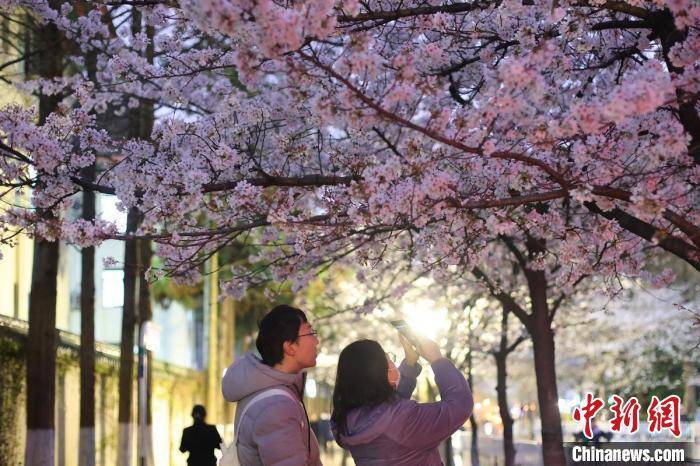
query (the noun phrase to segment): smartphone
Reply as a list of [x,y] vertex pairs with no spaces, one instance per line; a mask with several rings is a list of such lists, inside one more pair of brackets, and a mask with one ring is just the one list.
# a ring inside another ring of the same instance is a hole
[[411,328],[407,322],[402,319],[394,320],[390,321],[391,325],[393,326],[411,342],[416,348],[420,347],[418,341],[415,336]]
[[406,329],[410,329],[410,328],[408,324],[405,320],[399,319],[401,320],[393,320],[389,322],[397,329],[397,330],[402,331]]

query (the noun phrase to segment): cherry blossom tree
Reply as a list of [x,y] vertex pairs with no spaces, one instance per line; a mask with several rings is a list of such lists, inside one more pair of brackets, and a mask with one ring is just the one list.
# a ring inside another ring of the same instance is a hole
[[[700,333],[695,322],[698,304],[696,287],[692,284],[659,289],[650,289],[641,283],[626,283],[626,290],[612,303],[595,296],[585,297],[592,312],[587,313],[585,321],[579,316],[579,323],[561,330],[562,353],[571,360],[561,372],[564,379],[578,390],[596,390],[598,395],[606,399],[614,393],[627,399],[633,396],[638,398],[643,408],[647,406],[653,394],[662,398],[672,393],[680,395],[687,413],[695,412],[694,400],[685,398],[683,391],[688,377],[683,371],[684,363],[694,368],[698,363],[697,347],[700,340]],[[685,289],[696,293],[688,297],[682,296]],[[583,345],[584,341],[596,342],[596,345]]]
[[[29,326],[25,348],[26,360],[26,444],[33,448],[25,448],[25,464],[45,464],[46,459],[53,459],[54,451],[55,394],[56,358],[56,305],[57,277],[59,262],[59,243],[38,235],[33,240],[33,253],[32,272],[28,314]],[[45,45],[37,54],[38,61],[35,71],[39,77],[49,80],[61,75],[62,69],[63,50],[59,42],[59,32],[55,24],[49,23],[37,26],[32,33]],[[48,124],[59,103],[58,97],[49,93],[40,92],[37,101],[39,124]],[[57,214],[52,209],[37,207],[35,214],[38,219],[52,221]]]
[[[11,106],[0,109],[0,182],[6,196],[31,190],[32,207],[9,206],[1,212],[2,242],[10,242],[21,230],[50,242],[63,238],[85,247],[109,238],[133,239],[105,220],[72,219],[65,213],[84,189],[118,196],[124,209],[137,209],[144,219],[134,234],[152,241],[165,266],[151,273],[198,280],[202,263],[218,249],[235,242],[258,245],[253,268],[232,268],[234,279],[223,286],[228,293],[239,297],[247,287],[260,281],[291,279],[299,290],[322,268],[342,259],[372,265],[387,259],[387,251],[405,256],[420,270],[438,275],[456,265],[467,271],[488,259],[489,243],[496,237],[526,230],[537,246],[523,259],[528,270],[542,272],[544,262],[556,263],[556,272],[546,279],[565,288],[591,273],[610,278],[640,275],[650,252],[661,249],[700,269],[699,195],[700,121],[698,114],[700,50],[699,7],[691,0],[641,1],[465,2],[314,0],[291,2],[268,0],[122,0],[78,3],[35,0],[0,0],[3,11],[21,11],[56,29],[67,51],[63,75],[11,83],[24,92],[53,97],[57,102],[53,111],[37,120],[37,109]],[[119,138],[97,125],[99,113],[125,114],[146,104],[153,107],[156,117],[152,131]],[[119,154],[105,162],[93,181],[82,174],[103,153]],[[90,80],[82,57],[87,50],[95,54],[96,78]],[[652,278],[668,283],[673,275],[664,271]]]
[[[100,82],[94,85],[81,73],[23,85],[26,90],[48,89],[64,97],[62,106],[45,125],[36,126],[33,112],[10,106],[2,111],[3,184],[17,190],[33,186],[34,204],[63,211],[78,189],[117,194],[125,207],[137,206],[146,215],[140,233],[152,235],[174,274],[195,274],[191,263],[251,229],[264,229],[263,239],[284,237],[290,249],[266,255],[272,265],[293,264],[302,271],[331,254],[369,248],[399,231],[421,230],[416,239],[438,249],[451,240],[465,243],[458,257],[471,257],[497,228],[507,229],[524,204],[538,203],[556,207],[549,212],[525,215],[527,221],[556,236],[564,203],[580,223],[580,234],[568,241],[594,243],[600,238],[590,219],[607,219],[605,230],[642,248],[656,245],[698,267],[697,168],[698,149],[697,84],[697,7],[691,2],[575,2],[537,6],[524,2],[481,2],[438,5],[312,1],[297,3],[190,0],[177,5],[164,1],[113,2],[101,7],[113,18],[123,18],[136,8],[157,31],[152,40],[123,24],[112,34],[96,8],[80,16],[66,3],[57,12],[40,0],[4,1],[6,5],[22,5],[56,25],[83,48],[97,47]],[[95,128],[93,112],[135,108],[142,101],[155,102],[161,113],[150,137],[116,141]],[[34,211],[10,210],[4,221],[44,236],[91,243],[116,234],[106,223],[58,219],[38,222]],[[82,178],[79,169],[91,162],[95,150],[111,147],[123,156],[94,182]],[[157,52],[151,64],[143,52],[151,45]]]

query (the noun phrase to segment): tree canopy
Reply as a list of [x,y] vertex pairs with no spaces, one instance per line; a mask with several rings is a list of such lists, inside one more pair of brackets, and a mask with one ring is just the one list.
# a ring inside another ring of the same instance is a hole
[[[43,0],[1,0],[7,21],[53,22],[61,29],[68,58],[62,78],[18,80],[9,75],[1,77],[26,93],[60,95],[61,105],[40,126],[36,109],[11,106],[0,109],[0,183],[7,194],[32,190],[32,206],[8,206],[2,213],[3,241],[11,241],[20,229],[47,238],[63,238],[83,245],[126,236],[105,220],[86,221],[66,215],[78,192],[85,189],[116,195],[124,208],[138,207],[144,218],[137,234],[154,240],[165,267],[153,272],[197,279],[199,263],[214,251],[233,242],[256,245],[256,273],[234,269],[232,293],[255,283],[258,275],[303,286],[331,262],[348,259],[371,264],[383,260],[389,250],[428,270],[471,266],[487,259],[493,239],[513,236],[541,243],[536,253],[522,258],[530,269],[542,269],[546,260],[564,287],[593,272],[604,276],[640,274],[650,249],[667,251],[700,269],[699,195],[700,123],[698,112],[700,51],[699,6],[693,1],[474,1],[470,2],[315,0],[291,2],[268,0],[132,0],[70,2],[54,10]],[[157,120],[149,139],[110,134],[97,124],[100,114],[134,112],[143,101],[154,105]],[[95,181],[83,178],[80,170],[97,160],[100,171]],[[97,73],[91,80],[84,65],[86,55],[95,60]],[[30,60],[34,50],[28,45],[16,59]],[[54,216],[38,217],[35,208],[52,209]],[[661,283],[673,279],[667,271],[655,276]],[[135,11],[143,27],[129,27]]]

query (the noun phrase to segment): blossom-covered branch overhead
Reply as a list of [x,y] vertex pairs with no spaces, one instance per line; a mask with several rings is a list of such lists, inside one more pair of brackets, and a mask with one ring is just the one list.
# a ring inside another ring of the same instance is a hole
[[[260,252],[254,258],[271,277],[306,280],[330,257],[369,262],[381,260],[387,248],[405,253],[426,268],[465,266],[485,260],[486,243],[501,234],[549,238],[544,256],[571,280],[589,274],[640,274],[649,246],[658,247],[700,269],[700,225],[698,183],[700,172],[700,55],[699,6],[693,1],[562,1],[544,4],[526,1],[470,2],[319,0],[220,0],[69,2],[56,12],[40,0],[1,0],[2,9],[15,14],[28,10],[36,22],[53,21],[64,35],[69,61],[61,78],[20,80],[0,69],[0,75],[23,93],[60,95],[60,110],[38,126],[34,109],[8,105],[0,113],[0,183],[6,191],[31,196],[31,204],[7,203],[2,218],[8,240],[17,230],[89,244],[124,235],[106,222],[75,221],[67,212],[83,189],[117,196],[123,208],[136,207],[144,214],[138,234],[155,240],[168,268],[199,259],[233,241],[254,242]],[[156,123],[149,139],[131,137],[128,130],[144,107],[153,110]],[[95,180],[87,180],[80,170],[95,162],[100,170]],[[33,207],[51,208],[56,214],[50,219],[37,219]],[[135,13],[152,35],[130,28]],[[6,59],[31,62],[31,49]],[[96,73],[87,73],[87,63],[94,63]]]

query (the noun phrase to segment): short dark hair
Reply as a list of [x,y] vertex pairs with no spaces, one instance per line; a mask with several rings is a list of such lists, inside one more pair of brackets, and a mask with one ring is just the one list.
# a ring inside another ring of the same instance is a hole
[[204,406],[202,405],[195,405],[192,410],[191,415],[192,417],[196,419],[203,420],[206,416],[206,410]]
[[340,434],[348,434],[347,415],[352,410],[361,407],[374,407],[392,398],[395,392],[388,380],[388,363],[386,354],[380,344],[374,340],[364,339],[353,342],[345,347],[341,352],[338,360],[335,386],[332,398],[333,408],[331,419]]
[[298,309],[288,305],[278,305],[269,312],[259,321],[258,326],[259,332],[256,341],[257,348],[262,358],[263,363],[271,367],[283,360],[284,355],[283,346],[284,342],[292,342],[297,340],[300,326],[308,321],[304,312]]

